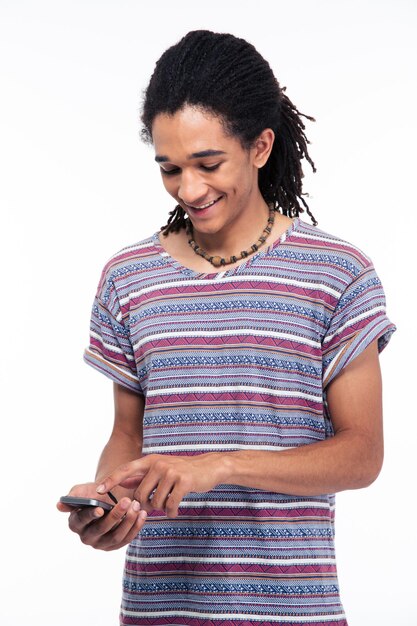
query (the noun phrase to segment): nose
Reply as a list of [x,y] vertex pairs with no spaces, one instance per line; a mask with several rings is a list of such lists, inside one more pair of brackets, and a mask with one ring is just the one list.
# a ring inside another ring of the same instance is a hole
[[186,204],[198,206],[200,204],[202,204],[207,196],[207,186],[201,178],[196,172],[182,170],[178,190],[178,198]]

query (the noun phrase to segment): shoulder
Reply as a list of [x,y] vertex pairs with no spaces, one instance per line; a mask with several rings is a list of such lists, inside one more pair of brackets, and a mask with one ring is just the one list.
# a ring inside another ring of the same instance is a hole
[[155,245],[157,233],[153,233],[147,237],[136,242],[123,247],[109,257],[102,270],[97,290],[97,294],[104,303],[108,300],[112,291],[123,289],[123,285],[127,284],[133,275],[150,268],[154,267],[161,262],[159,253]]
[[156,233],[155,233],[143,239],[125,246],[110,256],[108,260],[105,264],[103,270],[107,274],[116,273],[124,268],[128,268],[130,264],[132,264],[146,260],[149,255],[155,253],[155,237]]
[[339,236],[300,220],[297,232],[299,240],[314,249],[322,251],[326,251],[331,255],[336,255],[350,260],[360,267],[364,268],[372,262],[369,256],[360,248],[351,242]]
[[331,276],[345,277],[343,282],[349,283],[362,273],[373,269],[373,264],[369,255],[353,243],[339,236],[317,227],[300,219],[298,225],[292,234],[291,241],[293,248],[297,250],[317,268],[329,272]]

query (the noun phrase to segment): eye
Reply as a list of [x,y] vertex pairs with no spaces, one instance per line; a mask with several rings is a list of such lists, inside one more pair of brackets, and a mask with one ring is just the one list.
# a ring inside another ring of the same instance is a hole
[[168,176],[176,174],[180,171],[179,168],[175,168],[170,170],[166,170],[162,168],[160,168],[162,175],[166,175]]
[[201,168],[205,171],[209,171],[207,172],[214,171],[219,168],[220,164],[221,163],[210,166],[202,165],[201,164]]
[[[174,175],[180,172],[180,168],[174,168],[169,170],[165,170],[165,169],[161,167],[160,169],[163,176],[164,175],[169,176]],[[220,163],[217,164],[209,166],[201,164],[200,167],[203,170],[209,172],[217,170],[220,167]]]

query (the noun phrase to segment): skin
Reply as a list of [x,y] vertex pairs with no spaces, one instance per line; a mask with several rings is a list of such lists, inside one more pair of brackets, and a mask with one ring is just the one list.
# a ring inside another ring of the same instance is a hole
[[[117,487],[113,492],[120,502],[106,515],[101,507],[81,509],[75,509],[58,502],[57,507],[59,511],[70,514],[68,520],[69,528],[74,532],[79,535],[82,542],[95,548],[107,551],[118,549],[130,542],[144,525],[146,518],[146,511],[142,510],[138,501],[134,499],[132,490]],[[143,397],[118,384],[114,383],[114,426],[110,437],[100,457],[95,482],[76,485],[69,491],[69,495],[93,498],[97,498],[97,487],[103,478],[118,465],[140,457],[142,446],[142,422],[144,406]],[[103,499],[113,504],[107,496],[101,496],[97,499]]]
[[[218,119],[195,108],[187,107],[172,116],[159,114],[154,121],[152,132],[156,160],[160,163],[162,181],[167,191],[184,210],[193,223],[194,237],[197,244],[210,254],[228,257],[250,247],[262,232],[269,216],[269,208],[260,192],[258,184],[258,171],[268,160],[275,137],[272,129],[264,129],[250,150],[244,150],[238,138],[225,136],[223,128]],[[160,236],[161,243],[170,254],[184,265],[198,272],[212,272],[216,269],[206,260],[195,253],[188,244],[188,239],[184,229],[177,233],[170,233],[168,237]],[[274,226],[269,238],[259,249],[266,247],[283,233],[293,221],[289,218],[276,213]],[[223,197],[206,216],[189,208],[203,205],[219,197]],[[222,151],[222,155],[197,158],[189,157],[208,149]],[[227,268],[242,264],[241,259]],[[207,170],[217,166],[216,170]]]
[[[96,497],[110,490],[121,498],[119,504],[106,516],[101,509],[73,510],[69,517],[69,527],[87,544],[102,550],[116,549],[130,542],[144,524],[147,511],[162,510],[169,517],[176,518],[181,500],[190,492],[205,492],[220,484],[233,484],[281,493],[310,496],[366,487],[377,478],[383,462],[382,385],[376,339],[341,372],[325,390],[335,436],[320,442],[283,451],[241,451],[202,454],[191,457],[153,454],[141,457],[143,405],[142,397],[114,383],[115,418],[113,431],[100,459],[95,483],[74,486],[69,494]],[[249,246],[264,228],[269,210],[258,189],[258,171],[268,159],[274,140],[274,131],[266,128],[249,150],[244,150],[236,138],[226,136],[219,120],[205,112],[188,107],[172,116],[160,115],[155,119],[152,130],[156,157],[161,167],[174,174],[161,173],[166,190],[184,209],[192,220],[196,243],[212,254],[229,256]],[[185,231],[161,239],[161,243],[170,254],[184,265],[200,272],[214,272],[213,266],[188,247]],[[267,246],[287,229],[292,220],[278,214]],[[220,201],[203,214],[193,210],[192,206],[200,206],[221,197]],[[199,157],[191,156],[209,148],[224,154]],[[70,508],[58,503],[59,511],[68,512]],[[217,169],[206,169],[218,165]]]

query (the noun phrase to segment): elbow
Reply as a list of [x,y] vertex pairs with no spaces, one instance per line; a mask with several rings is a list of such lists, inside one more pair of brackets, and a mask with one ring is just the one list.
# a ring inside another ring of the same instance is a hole
[[353,488],[366,488],[376,481],[381,471],[383,464],[383,451],[382,447],[371,451],[368,446],[359,463],[357,463],[357,472],[355,472],[356,483]]
[[341,482],[338,491],[360,489],[368,487],[377,479],[381,471],[383,465],[384,451],[383,438],[382,433],[377,435],[362,430],[346,431],[341,430],[334,435],[339,439],[344,454],[339,456],[340,461],[344,457],[344,461],[341,465],[342,470],[340,476]]
[[375,482],[379,475],[381,471],[382,467],[382,463],[369,467],[363,474],[357,488],[364,488],[368,487]]

